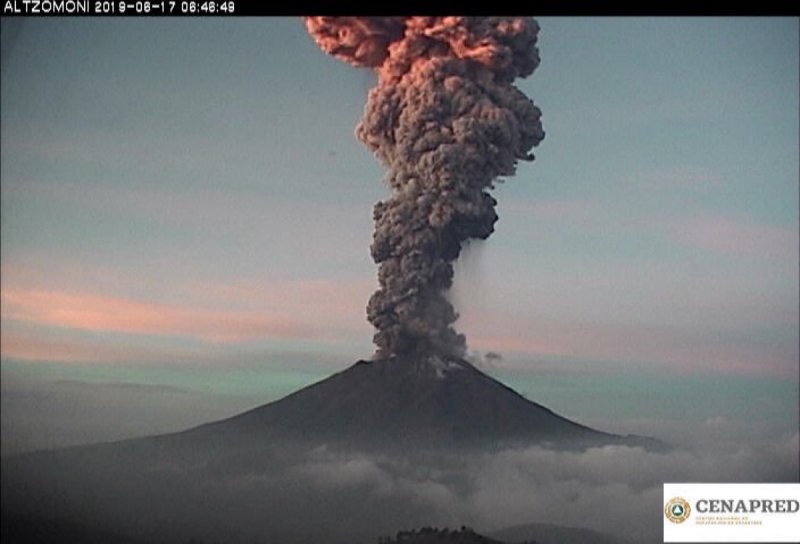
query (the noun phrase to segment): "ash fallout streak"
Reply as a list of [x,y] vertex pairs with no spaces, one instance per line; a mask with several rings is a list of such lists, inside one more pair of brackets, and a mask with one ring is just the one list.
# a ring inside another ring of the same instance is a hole
[[536,46],[538,26],[533,18],[483,17],[306,17],[307,31],[324,51],[355,66],[375,68],[379,83],[369,93],[365,113],[355,132],[387,168],[392,197],[374,207],[375,229],[370,253],[379,267],[379,287],[367,305],[368,320],[375,326],[376,360],[398,355],[461,357],[466,349],[465,337],[452,327],[459,316],[445,296],[453,281],[453,264],[468,239],[487,239],[494,230],[496,201],[489,193],[497,176],[513,176],[518,160],[533,160],[530,150],[544,138],[539,109],[512,84],[515,78],[529,76],[540,63]]

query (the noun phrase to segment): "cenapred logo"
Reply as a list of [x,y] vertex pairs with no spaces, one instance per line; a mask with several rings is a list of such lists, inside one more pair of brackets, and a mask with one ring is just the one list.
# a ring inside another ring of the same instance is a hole
[[800,543],[800,483],[664,483],[662,496],[663,518],[663,534],[665,543],[738,542]]
[[686,500],[681,497],[674,497],[666,503],[664,511],[667,519],[672,522],[679,524],[685,521],[689,516],[691,512],[691,506]]

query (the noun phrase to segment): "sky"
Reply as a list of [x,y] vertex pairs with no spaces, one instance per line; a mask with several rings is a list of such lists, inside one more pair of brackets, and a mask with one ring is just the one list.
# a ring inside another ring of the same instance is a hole
[[[380,165],[352,134],[375,76],[326,56],[315,46],[298,18],[76,19],[3,19],[0,119],[3,452],[175,430],[267,402],[373,354],[364,307],[378,281],[369,253],[372,205],[389,194]],[[546,138],[528,162],[496,189],[500,219],[490,240],[469,246],[458,265],[452,296],[475,361],[528,396],[570,417],[614,431],[674,430],[726,422],[733,434],[746,426],[779,434],[798,427],[798,18],[567,18],[541,17],[539,44],[542,64],[520,87],[541,109]]]

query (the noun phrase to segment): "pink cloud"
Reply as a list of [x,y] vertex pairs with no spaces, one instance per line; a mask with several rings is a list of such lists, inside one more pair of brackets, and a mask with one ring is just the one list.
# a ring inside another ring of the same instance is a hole
[[603,361],[615,361],[637,367],[698,374],[724,372],[729,374],[796,376],[797,351],[795,346],[779,345],[768,342],[758,342],[728,334],[717,334],[676,327],[639,325],[635,323],[561,322],[505,314],[481,315],[466,315],[459,324],[466,333],[471,349],[498,351],[504,355],[531,357],[553,357]]
[[[184,357],[196,359],[200,351],[218,348],[238,348],[243,343],[278,341],[308,348],[309,342],[321,349],[332,350],[355,347],[368,350],[372,329],[364,317],[366,300],[375,287],[375,279],[322,280],[318,279],[277,279],[222,281],[203,280],[175,281],[160,276],[138,275],[134,279],[126,268],[89,266],[84,263],[33,254],[2,263],[2,321],[10,326],[3,328],[3,356],[34,360],[84,361],[177,360],[185,358],[172,348],[152,348],[142,335],[158,335],[164,338],[199,339],[207,344]],[[129,336],[117,338],[113,347],[106,339],[99,344],[86,335],[76,336],[68,331],[79,331],[119,333]],[[31,330],[37,333],[22,337],[18,334]]]
[[3,358],[37,361],[106,363],[115,362],[162,363],[166,360],[173,361],[191,361],[199,359],[202,355],[200,351],[186,348],[154,349],[142,346],[120,345],[110,345],[85,339],[74,339],[52,338],[42,334],[29,334],[25,332],[2,330],[0,350]]
[[673,224],[672,229],[675,236],[685,243],[710,251],[733,255],[764,256],[774,257],[779,256],[796,257],[798,245],[798,232],[795,228],[766,225],[714,215],[708,215],[695,218],[690,218],[685,221]]
[[183,286],[187,297],[214,308],[232,308],[245,312],[274,312],[290,315],[294,319],[313,327],[327,340],[336,340],[344,338],[370,338],[372,329],[366,320],[365,306],[369,296],[375,288],[374,279],[338,280],[309,279],[301,280],[274,279],[266,282],[247,281],[229,282],[196,282]]
[[193,309],[163,304],[143,302],[122,298],[44,290],[26,290],[4,289],[2,293],[2,319],[74,329],[102,332],[117,332],[131,334],[186,335],[214,342],[227,342],[258,338],[311,338],[319,336],[319,331],[284,314]]
[[310,279],[297,280],[274,279],[267,281],[258,281],[216,282],[199,281],[188,284],[184,287],[185,291],[198,299],[210,304],[219,304],[227,306],[256,306],[266,308],[270,307],[299,309],[308,308],[316,315],[327,313],[342,318],[364,318],[363,308],[369,295],[375,287],[375,281],[371,279],[344,280]]

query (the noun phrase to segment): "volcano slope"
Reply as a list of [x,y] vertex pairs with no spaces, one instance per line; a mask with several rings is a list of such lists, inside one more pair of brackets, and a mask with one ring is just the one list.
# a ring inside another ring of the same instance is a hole
[[185,542],[194,537],[206,542],[302,542],[373,541],[377,535],[390,534],[402,527],[471,523],[470,519],[460,520],[442,517],[443,503],[470,495],[475,459],[505,449],[537,445],[544,448],[577,450],[607,445],[662,447],[656,440],[600,432],[567,419],[527,399],[462,360],[431,356],[426,358],[397,357],[371,362],[363,361],[281,399],[233,417],[172,434],[13,456],[2,461],[2,504],[3,514],[43,520],[67,520],[72,524],[154,542]]
[[466,448],[471,449],[501,448],[538,443],[559,449],[588,447],[605,444],[647,444],[647,439],[603,433],[561,417],[545,407],[528,400],[500,382],[483,373],[464,360],[431,356],[423,359],[396,357],[374,362],[360,361],[349,368],[281,399],[229,419],[195,428],[181,435],[183,439],[200,440],[230,434],[233,441],[244,439],[245,444],[262,443],[266,440],[305,446],[326,445],[330,447],[376,451],[416,451],[430,449]]

